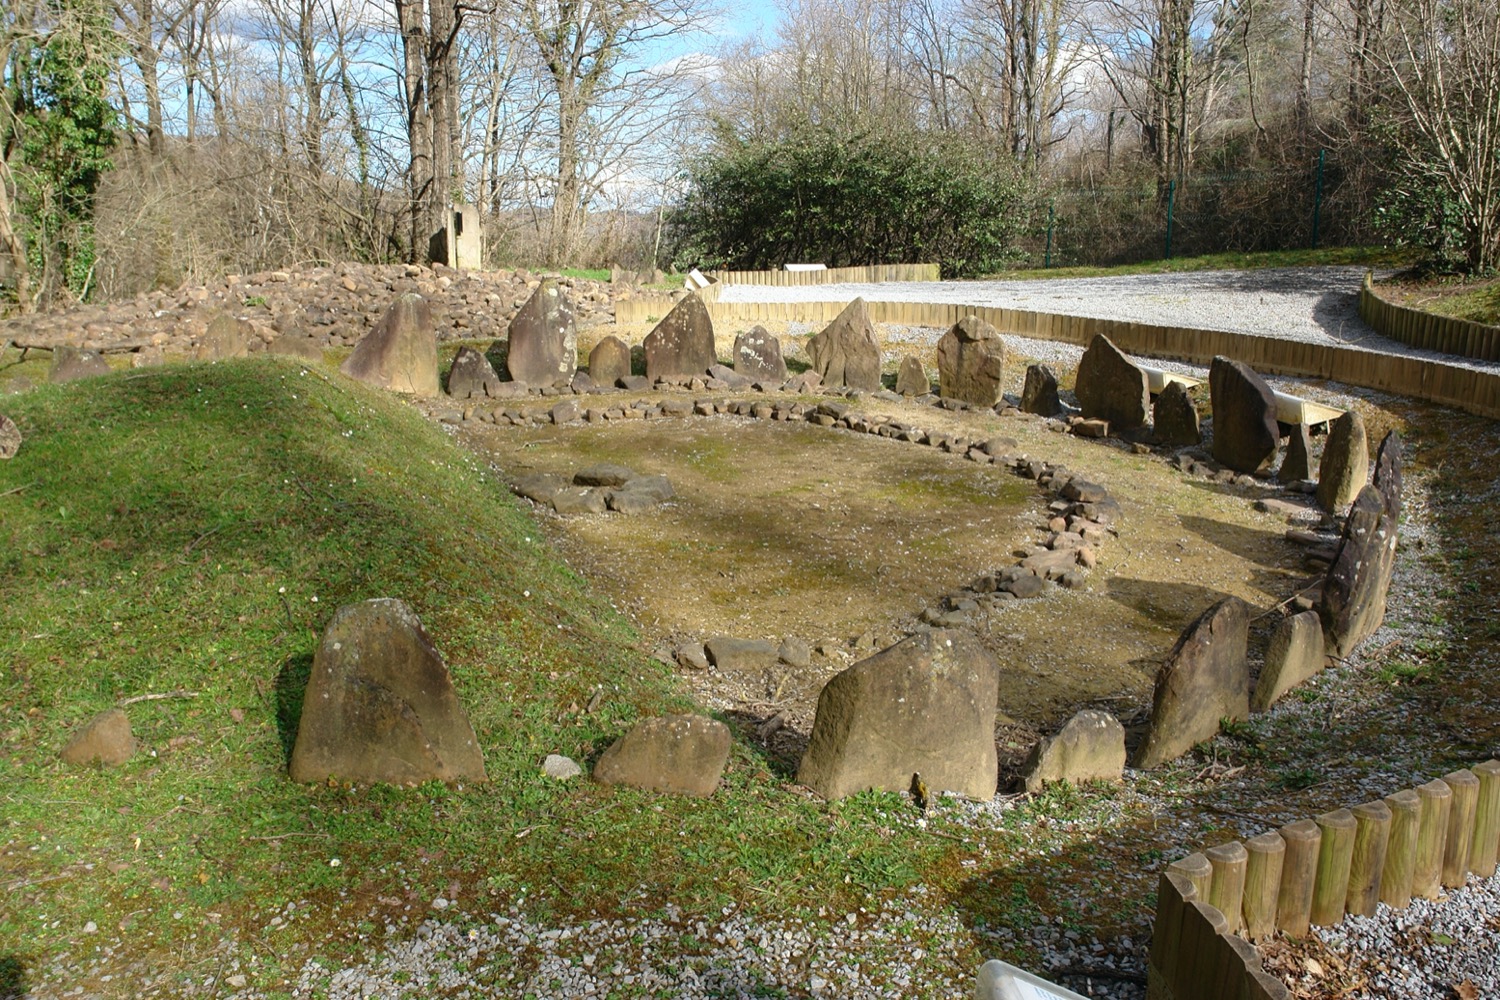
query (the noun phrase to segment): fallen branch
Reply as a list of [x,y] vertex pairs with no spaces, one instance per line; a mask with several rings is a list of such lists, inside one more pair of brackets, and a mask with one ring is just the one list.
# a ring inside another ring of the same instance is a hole
[[25,490],[33,487],[39,485],[39,482],[33,482],[18,486],[0,493],[0,497],[4,497],[19,493]]
[[142,702],[194,698],[199,697],[199,692],[195,692],[183,690],[170,691],[172,692],[142,694],[123,699],[117,702],[117,707],[123,707]]

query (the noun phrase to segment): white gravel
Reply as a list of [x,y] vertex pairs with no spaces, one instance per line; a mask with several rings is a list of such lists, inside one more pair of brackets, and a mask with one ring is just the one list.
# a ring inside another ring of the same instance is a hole
[[1406,356],[1421,357],[1484,370],[1500,370],[1500,363],[1479,361],[1419,350],[1380,335],[1358,318],[1357,302],[1366,267],[1337,266],[1263,269],[1247,271],[1209,271],[1089,278],[860,284],[856,283],[789,287],[723,285],[719,295],[720,302],[781,302],[850,301],[858,296],[872,302],[913,302],[966,304],[1232,332],[1351,347]]

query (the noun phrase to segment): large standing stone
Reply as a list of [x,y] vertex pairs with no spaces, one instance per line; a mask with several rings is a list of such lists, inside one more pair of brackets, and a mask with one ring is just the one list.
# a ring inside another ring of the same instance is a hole
[[1284,695],[1300,685],[1323,669],[1325,660],[1323,630],[1317,612],[1309,610],[1285,619],[1279,624],[1268,643],[1261,672],[1251,700],[1251,711],[1264,712]]
[[717,362],[712,321],[705,305],[695,292],[683,297],[644,339],[646,377],[653,383],[660,377],[687,376],[702,377]]
[[618,337],[610,335],[600,340],[589,355],[589,376],[596,386],[618,386],[621,380],[631,375],[631,359],[630,348]]
[[420,295],[409,293],[401,296],[393,303],[371,331],[361,339],[340,369],[345,375],[378,387],[423,396],[436,396],[440,391],[437,367],[436,337],[428,304]]
[[967,631],[935,630],[914,635],[848,668],[830,680],[820,694],[810,741],[796,780],[831,801],[867,789],[906,791],[918,772],[932,791],[950,790],[984,800],[993,796],[996,790],[997,764],[994,736],[999,667],[993,656]]
[[1376,486],[1368,485],[1359,494],[1349,512],[1338,551],[1326,575],[1318,610],[1323,625],[1328,654],[1345,658],[1366,638],[1378,628],[1383,620],[1397,542],[1397,519],[1390,511],[1387,497]]
[[931,386],[927,373],[920,359],[914,355],[905,355],[899,365],[894,391],[901,396],[917,396],[930,394]]
[[464,346],[456,353],[448,375],[448,393],[457,400],[489,396],[492,386],[498,386],[501,380],[485,354],[472,347]]
[[733,352],[733,367],[736,373],[749,378],[753,381],[782,382],[787,378],[787,369],[781,350],[779,339],[758,325],[749,330],[736,336]]
[[577,369],[577,336],[573,307],[565,291],[554,279],[544,278],[509,324],[506,367],[512,379],[535,386],[549,386],[570,380]]
[[1107,420],[1114,431],[1124,431],[1143,426],[1147,422],[1150,409],[1149,381],[1147,374],[1118,349],[1107,337],[1097,333],[1080,360],[1075,382],[1075,390],[1084,417]]
[[1384,438],[1377,452],[1372,485],[1383,495],[1388,515],[1394,524],[1399,524],[1402,508],[1402,469],[1403,443],[1399,432],[1392,430]]
[[989,408],[999,401],[1002,389],[1005,346],[1000,334],[993,326],[976,316],[970,315],[961,319],[942,336],[937,343],[940,395]]
[[1210,387],[1213,416],[1212,454],[1217,461],[1240,473],[1255,473],[1274,459],[1280,441],[1274,394],[1264,380],[1246,364],[1216,355],[1210,367]]
[[1063,409],[1058,393],[1057,379],[1050,367],[1042,364],[1030,364],[1026,370],[1020,408],[1023,412],[1053,417]]
[[1367,483],[1369,460],[1367,434],[1362,417],[1355,410],[1349,410],[1333,421],[1324,449],[1320,465],[1316,497],[1325,510],[1335,511],[1351,503]]
[[199,360],[215,361],[247,357],[251,340],[255,335],[254,326],[248,321],[220,311],[208,324],[203,336],[200,340],[197,355]]
[[881,355],[875,330],[863,298],[856,298],[822,331],[808,340],[807,349],[814,371],[820,376],[822,385],[847,387],[875,392],[881,388]]
[[1292,427],[1281,465],[1277,473],[1277,482],[1288,483],[1308,480],[1311,476],[1310,456],[1311,452],[1310,432],[1306,424],[1298,423]]
[[1242,719],[1248,715],[1249,684],[1247,661],[1248,612],[1245,603],[1231,596],[1210,608],[1184,631],[1156,675],[1151,714],[1146,738],[1135,754],[1135,767],[1150,768],[1182,755],[1198,743],[1218,734],[1221,718]]
[[1055,736],[1041,740],[1033,750],[1023,769],[1024,788],[1028,792],[1039,792],[1048,782],[1067,781],[1077,784],[1088,780],[1120,781],[1126,761],[1125,732],[1120,722],[1110,713],[1094,710],[1083,710],[1072,717]]
[[1180,382],[1170,381],[1153,402],[1153,428],[1156,441],[1160,444],[1171,447],[1198,445],[1201,441],[1201,429],[1198,413],[1186,389]]
[[136,745],[126,713],[122,709],[114,708],[101,713],[79,730],[61,752],[60,756],[65,762],[77,765],[85,765],[97,762],[110,766],[122,765],[133,755]]
[[18,452],[23,441],[22,435],[18,427],[10,417],[0,413],[0,460],[6,460],[15,456]]
[[595,780],[608,785],[623,785],[653,791],[700,796],[710,796],[717,787],[728,759],[731,743],[729,730],[723,723],[698,715],[674,715],[644,719],[638,723],[623,737],[610,746],[600,758],[592,772]]
[[472,728],[460,703],[442,659],[413,611],[399,599],[381,598],[345,606],[336,612],[317,650],[306,691],[290,769],[292,779],[301,782],[320,782],[330,778],[358,782],[418,783],[428,780],[486,780],[483,760]]
[[108,374],[111,369],[101,353],[60,345],[53,348],[48,380],[53,383],[61,383],[91,377]]

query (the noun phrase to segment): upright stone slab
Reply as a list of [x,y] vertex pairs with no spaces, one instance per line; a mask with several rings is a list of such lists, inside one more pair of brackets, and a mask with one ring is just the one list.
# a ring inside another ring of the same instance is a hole
[[1120,722],[1110,713],[1094,710],[1083,710],[1073,716],[1055,736],[1041,740],[1033,750],[1023,769],[1023,781],[1026,792],[1038,792],[1048,783],[1063,781],[1075,783],[1091,780],[1119,782],[1126,762],[1125,732]]
[[251,322],[220,311],[209,323],[199,343],[197,354],[199,360],[215,361],[246,357],[249,352],[249,346],[254,333],[254,328]]
[[1020,408],[1023,412],[1045,416],[1053,416],[1062,411],[1062,406],[1059,396],[1056,376],[1048,366],[1041,364],[1031,364],[1026,368]]
[[1153,430],[1157,443],[1170,447],[1192,446],[1201,443],[1202,437],[1198,413],[1186,389],[1180,382],[1173,381],[1168,383],[1158,395],[1153,404]]
[[512,379],[534,386],[548,386],[571,380],[577,368],[577,338],[574,310],[565,290],[553,278],[544,278],[510,323],[506,367]]
[[448,392],[455,400],[490,396],[493,387],[497,387],[501,380],[485,354],[472,347],[464,346],[456,353],[448,375]]
[[631,359],[630,348],[618,337],[609,335],[599,341],[589,355],[589,375],[595,385],[604,386],[618,386],[622,379],[629,377],[631,373]]
[[1374,485],[1367,485],[1358,495],[1347,516],[1340,545],[1327,573],[1317,611],[1322,621],[1328,654],[1337,657],[1346,657],[1382,624],[1397,542],[1396,520],[1389,511],[1386,497]]
[[1274,460],[1279,442],[1274,393],[1262,378],[1246,364],[1217,355],[1210,366],[1210,383],[1213,426],[1212,454],[1217,461],[1240,473],[1255,473]]
[[18,427],[10,417],[0,413],[0,460],[8,460],[17,454],[23,441],[23,437]]
[[1311,449],[1310,432],[1307,425],[1299,423],[1291,428],[1289,439],[1282,461],[1277,473],[1277,482],[1290,483],[1311,479]]
[[881,355],[874,327],[869,317],[867,305],[862,298],[856,298],[822,331],[808,340],[807,349],[814,371],[820,376],[822,385],[847,387],[876,392],[881,386]]
[[1182,755],[1198,743],[1218,734],[1221,718],[1244,719],[1249,713],[1249,682],[1247,662],[1248,607],[1241,600],[1230,597],[1211,607],[1185,630],[1156,675],[1151,715],[1145,740],[1136,751],[1134,767],[1150,768]]
[[787,369],[778,338],[772,335],[758,324],[748,331],[736,335],[733,351],[733,367],[735,372],[754,381],[781,382],[787,378]]
[[1363,420],[1357,411],[1349,410],[1333,421],[1324,449],[1321,461],[1316,495],[1319,503],[1325,510],[1336,511],[1353,502],[1368,481],[1369,460],[1367,435]]
[[998,662],[970,632],[952,630],[934,630],[912,636],[848,668],[830,680],[820,693],[810,740],[796,779],[830,801],[867,789],[907,791],[918,772],[932,791],[950,790],[987,801],[996,791],[997,773],[994,728],[998,691]]
[[993,326],[974,315],[968,315],[959,321],[938,340],[937,347],[940,393],[942,397],[955,399],[986,407],[994,406],[1001,398],[1005,350],[1003,339]]
[[61,383],[108,374],[111,369],[101,353],[60,345],[53,348],[48,380],[53,383]]
[[1399,433],[1393,430],[1387,433],[1378,450],[1374,465],[1373,484],[1383,497],[1388,515],[1394,524],[1399,524],[1402,508],[1402,480],[1403,442]]
[[623,785],[652,791],[708,797],[718,787],[731,747],[729,728],[717,720],[695,715],[672,715],[641,720],[623,737],[608,748],[596,764],[593,773],[595,780],[608,785]]
[[646,376],[653,384],[658,378],[681,376],[703,377],[716,362],[713,325],[706,307],[695,292],[682,298],[644,340]]
[[459,701],[444,663],[413,611],[401,600],[382,598],[345,606],[336,611],[317,650],[306,691],[290,768],[291,777],[298,782],[344,781],[404,784],[428,781],[486,781],[483,760],[472,727]]
[[899,365],[894,392],[903,396],[920,396],[931,393],[931,385],[925,368],[919,358],[914,355],[905,355]]
[[1114,431],[1124,431],[1143,426],[1147,421],[1150,411],[1149,381],[1145,371],[1135,364],[1104,335],[1097,333],[1080,360],[1074,390],[1085,418],[1107,420]]
[[420,396],[436,396],[440,391],[437,366],[436,337],[428,304],[420,295],[409,293],[401,296],[392,304],[370,332],[361,339],[340,369],[347,376],[377,387]]
[[1309,610],[1283,620],[1272,635],[1266,650],[1262,668],[1251,702],[1251,711],[1264,712],[1284,695],[1302,684],[1324,668],[1325,656],[1322,624],[1316,611]]

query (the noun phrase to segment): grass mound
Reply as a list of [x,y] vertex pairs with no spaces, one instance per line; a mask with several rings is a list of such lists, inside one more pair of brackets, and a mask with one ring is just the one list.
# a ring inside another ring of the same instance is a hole
[[[373,912],[421,920],[436,896],[496,907],[506,899],[571,913],[675,903],[706,911],[731,899],[790,907],[911,885],[946,849],[893,836],[877,818],[896,797],[864,796],[832,808],[787,793],[774,765],[738,740],[724,787],[714,799],[685,801],[542,778],[538,763],[550,751],[589,762],[638,715],[687,708],[666,668],[637,652],[629,624],[555,558],[529,517],[474,459],[406,405],[317,368],[271,359],[131,372],[9,396],[4,407],[27,437],[18,457],[0,464],[1,723],[9,788],[0,835],[0,875],[9,891],[0,913],[0,955],[41,970],[90,923],[185,971],[216,935],[261,927],[289,901],[310,901],[351,934],[282,929],[268,960],[298,964],[316,949],[357,949]],[[394,595],[412,604],[447,660],[482,745],[492,783],[474,788],[296,786],[285,775],[304,685],[320,630],[341,603]],[[125,699],[180,693],[127,707],[141,751],[120,769],[71,768],[56,757],[78,724]]]

